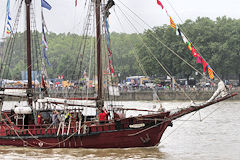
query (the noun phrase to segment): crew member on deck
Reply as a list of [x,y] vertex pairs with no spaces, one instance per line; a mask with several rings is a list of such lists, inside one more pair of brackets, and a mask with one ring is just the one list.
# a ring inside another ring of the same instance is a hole
[[101,109],[101,113],[98,115],[100,124],[103,124],[108,120],[107,117],[109,113],[110,112],[105,112],[102,110]]
[[119,114],[117,113],[113,110],[113,119],[115,120],[119,120],[120,118]]
[[39,125],[43,124],[41,112],[40,114],[39,112],[38,117],[38,123]]

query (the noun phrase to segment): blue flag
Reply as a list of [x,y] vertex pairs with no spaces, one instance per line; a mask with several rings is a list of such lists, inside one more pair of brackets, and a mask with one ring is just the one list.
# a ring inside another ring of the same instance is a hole
[[107,37],[108,46],[110,49],[110,39],[109,26],[108,20],[106,18],[106,23]]
[[10,13],[10,0],[7,1],[6,11],[8,16],[8,20],[11,20]]
[[11,32],[12,34],[12,28],[10,22],[8,20],[7,25],[8,25]]
[[45,8],[49,10],[51,10],[52,7],[44,0],[41,0],[41,7]]
[[51,65],[46,54],[46,49],[43,45],[42,50],[43,58],[44,58],[49,66],[51,66]]
[[48,50],[48,45],[45,33],[44,29],[44,25],[42,23],[42,42],[46,50]]

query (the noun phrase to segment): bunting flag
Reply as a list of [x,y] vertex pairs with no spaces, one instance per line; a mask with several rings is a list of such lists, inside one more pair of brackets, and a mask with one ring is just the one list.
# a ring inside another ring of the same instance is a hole
[[210,79],[214,79],[214,76],[212,68],[208,65],[208,69],[209,77]]
[[160,0],[157,0],[157,4],[161,6],[162,9],[164,9],[164,7],[162,3],[161,4]]
[[45,33],[44,29],[44,25],[42,22],[42,45],[43,43],[42,51],[43,57],[46,61],[49,66],[51,66],[51,65],[48,59],[46,52],[48,49],[48,43],[47,42]]
[[183,40],[184,43],[187,44],[188,44],[189,41],[188,40],[185,35],[181,32],[181,36]]
[[207,68],[207,64],[203,58],[202,59],[202,62],[204,73],[205,71],[206,66]]
[[108,56],[110,57],[112,54],[112,53],[109,47],[107,45],[107,47],[109,54]]
[[202,63],[202,58],[198,53],[197,56],[196,63]]
[[46,61],[49,66],[51,66],[51,65],[46,54],[46,48],[44,47],[42,47],[42,51],[43,57]]
[[11,20],[10,12],[11,11],[7,12],[8,18],[8,20]]
[[192,51],[192,46],[190,42],[188,42],[188,49]]
[[178,35],[182,37],[182,34],[180,29],[176,24],[176,35]]
[[48,45],[44,34],[42,34],[42,44],[43,44],[45,49],[48,50]]
[[109,25],[107,18],[106,20],[106,33],[107,31],[106,35],[107,43],[107,47],[109,54],[108,56],[110,57],[112,54],[110,47],[110,38]]
[[108,46],[110,49],[110,38],[109,25],[107,18],[106,20],[106,27],[107,35],[106,39],[107,37]]
[[9,28],[7,28],[6,31],[7,34],[10,34],[11,32]]
[[6,11],[8,18],[8,20],[11,20],[10,11],[10,0],[7,1]]
[[176,26],[174,22],[170,16],[170,26],[174,29],[176,29]]
[[7,24],[6,29],[7,27],[6,32],[8,34],[9,34],[13,33],[12,28],[10,23],[11,19],[10,12],[10,0],[8,0],[7,3],[6,9],[7,19]]
[[109,60],[109,70],[112,71],[110,72],[114,74],[114,69],[110,59]]
[[43,44],[45,49],[48,50],[48,46],[45,35],[43,33],[42,35],[42,44]]
[[13,33],[11,25],[9,21],[7,23],[8,27],[7,28],[7,34]]
[[77,5],[77,0],[75,0],[75,8]]
[[41,0],[41,7],[45,8],[49,10],[51,10],[52,7],[44,0]]
[[42,43],[47,51],[48,49],[48,43],[47,42],[45,33],[44,28],[44,24],[42,24]]
[[177,25],[176,26],[176,35],[179,35],[178,29],[179,29]]
[[192,47],[192,53],[193,57],[197,57],[199,55],[195,49],[196,48]]

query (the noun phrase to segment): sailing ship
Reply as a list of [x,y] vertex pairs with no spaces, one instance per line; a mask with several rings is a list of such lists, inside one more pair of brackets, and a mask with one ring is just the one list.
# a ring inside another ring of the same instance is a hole
[[[25,4],[26,8],[27,58],[27,87],[21,88],[23,95],[17,95],[6,91],[14,88],[1,87],[1,99],[0,108],[2,108],[5,97],[11,96],[16,97],[27,97],[27,106],[13,106],[14,110],[3,110],[0,115],[1,120],[0,125],[0,145],[23,146],[42,148],[119,148],[142,147],[148,147],[158,145],[165,130],[172,125],[173,120],[177,119],[185,115],[199,110],[237,95],[237,93],[227,93],[224,83],[219,81],[219,88],[209,101],[199,104],[193,104],[187,107],[174,112],[159,109],[158,111],[150,112],[146,115],[142,115],[131,117],[120,116],[119,112],[117,113],[116,109],[123,113],[127,110],[120,106],[110,106],[114,115],[112,119],[108,119],[106,123],[101,123],[97,120],[99,111],[105,109],[103,89],[104,89],[103,83],[102,46],[101,40],[102,32],[102,18],[105,23],[110,9],[114,4],[114,0],[109,0],[104,6],[101,0],[88,1],[95,9],[96,30],[97,74],[97,96],[93,97],[67,97],[63,98],[59,97],[50,97],[46,91],[46,86],[44,80],[42,80],[45,98],[41,98],[35,93],[32,81],[32,60],[31,32],[30,28],[31,6],[32,0],[21,0],[21,5]],[[58,124],[55,120],[42,124],[41,119],[41,115],[52,112],[54,116],[58,114]],[[82,112],[83,108],[94,108],[97,110],[95,116],[91,117],[83,116]],[[66,115],[68,115],[68,122],[66,122]],[[113,69],[110,67],[109,72]]]

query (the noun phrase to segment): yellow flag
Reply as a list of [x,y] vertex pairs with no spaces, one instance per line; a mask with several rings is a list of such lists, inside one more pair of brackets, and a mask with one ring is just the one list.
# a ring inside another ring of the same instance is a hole
[[174,29],[176,29],[176,26],[174,22],[170,16],[170,26]]
[[188,44],[188,49],[192,51],[192,47],[190,41]]

